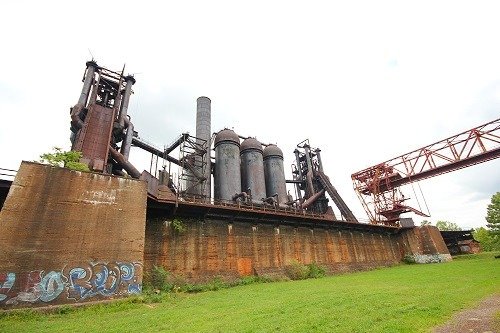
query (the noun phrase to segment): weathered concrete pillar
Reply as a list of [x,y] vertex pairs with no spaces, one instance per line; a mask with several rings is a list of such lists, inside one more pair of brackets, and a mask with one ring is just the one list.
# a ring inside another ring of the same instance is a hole
[[142,181],[78,171],[23,161],[20,167],[0,214],[0,290],[0,308],[6,308],[78,303],[141,293],[142,286],[144,245],[146,215],[146,183]]

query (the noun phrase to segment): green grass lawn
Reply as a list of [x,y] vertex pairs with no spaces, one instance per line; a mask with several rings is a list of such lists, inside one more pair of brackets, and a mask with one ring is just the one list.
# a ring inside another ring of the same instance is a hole
[[19,313],[0,316],[0,332],[204,332],[425,332],[430,328],[446,321],[455,311],[472,306],[487,295],[500,292],[500,259],[494,259],[492,253],[479,255],[459,258],[450,263],[419,265],[404,265],[364,272],[308,280],[254,284],[198,294],[174,294],[160,303],[151,304],[135,303],[130,300],[92,306],[60,314]]

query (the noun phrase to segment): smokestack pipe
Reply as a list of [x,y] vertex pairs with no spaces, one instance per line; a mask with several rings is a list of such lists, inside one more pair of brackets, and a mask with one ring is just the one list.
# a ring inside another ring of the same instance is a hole
[[211,195],[211,158],[210,160],[211,152],[211,101],[208,97],[202,96],[197,99],[196,127],[196,137],[200,139],[205,140],[207,144],[207,149],[205,154],[202,158],[205,165],[205,169],[202,176],[206,179],[205,186],[203,193],[199,193],[209,199]]

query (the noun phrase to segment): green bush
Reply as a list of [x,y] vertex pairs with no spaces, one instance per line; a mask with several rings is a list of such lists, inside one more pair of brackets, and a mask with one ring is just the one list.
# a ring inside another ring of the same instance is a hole
[[58,147],[53,147],[53,153],[47,153],[40,155],[40,162],[50,164],[50,165],[64,167],[72,170],[83,171],[90,171],[87,165],[80,162],[81,156],[82,158],[82,153],[78,151],[64,151]]
[[326,276],[326,269],[323,267],[313,262],[309,264],[305,265],[295,260],[285,267],[285,272],[286,276],[292,280],[301,280],[311,278],[318,278]]
[[181,233],[185,232],[186,229],[184,224],[182,220],[176,218],[171,221],[171,225],[174,230],[179,233]]
[[326,272],[325,268],[313,262],[307,265],[308,269],[309,269],[308,278],[318,278],[326,276]]
[[172,290],[173,286],[168,280],[169,274],[163,267],[154,265],[152,270],[145,273],[144,280],[144,288],[146,292],[151,291],[163,291],[168,292]]
[[308,278],[309,274],[309,267],[295,260],[293,260],[289,265],[285,267],[285,274],[292,280],[300,280]]
[[412,255],[411,255],[408,254],[403,257],[403,262],[407,264],[415,264],[416,262],[415,257]]

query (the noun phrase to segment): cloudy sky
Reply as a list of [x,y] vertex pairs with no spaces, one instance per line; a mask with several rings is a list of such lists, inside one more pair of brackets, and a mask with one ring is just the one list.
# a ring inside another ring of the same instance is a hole
[[[263,142],[276,143],[285,151],[287,171],[292,162],[294,145],[306,138],[322,150],[325,170],[341,195],[357,216],[367,218],[352,188],[350,175],[354,172],[497,118],[500,113],[500,47],[498,41],[500,4],[495,1],[310,1],[306,2],[286,1],[150,1],[72,1],[60,2],[15,0],[0,3],[0,23],[2,47],[0,58],[0,167],[17,169],[21,160],[34,160],[53,146],[69,147],[69,109],[78,99],[85,62],[93,56],[99,65],[119,71],[126,62],[126,71],[137,78],[129,112],[140,135],[161,147],[186,131],[194,133],[196,97],[204,95],[212,99],[212,131],[228,127],[245,136],[255,136]],[[431,216],[430,221],[449,220],[465,228],[483,226],[487,205],[492,194],[500,190],[500,159],[420,182]],[[150,169],[140,153],[134,150],[133,157],[139,169]],[[414,196],[411,187],[407,196]]]

